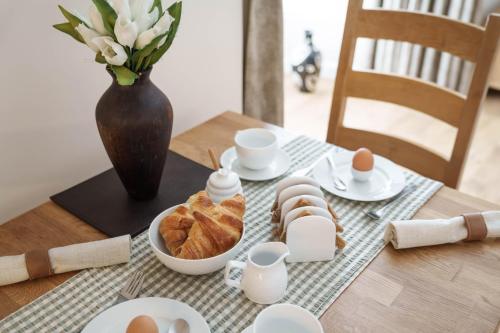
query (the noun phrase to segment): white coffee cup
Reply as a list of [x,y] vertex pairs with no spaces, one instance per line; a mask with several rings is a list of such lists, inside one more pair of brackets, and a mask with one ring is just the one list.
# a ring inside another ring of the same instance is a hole
[[278,151],[278,144],[276,135],[272,132],[266,129],[260,128],[253,128],[245,130],[238,131],[234,138],[236,150],[240,164],[244,167],[254,170],[260,170],[269,166],[274,160]]
[[254,321],[252,333],[324,333],[323,329],[318,319],[308,311],[298,306],[291,304],[275,304],[266,308],[259,313]]

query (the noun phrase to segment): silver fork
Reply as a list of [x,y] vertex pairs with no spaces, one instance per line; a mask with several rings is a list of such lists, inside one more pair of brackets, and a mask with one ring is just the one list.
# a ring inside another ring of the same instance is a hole
[[396,200],[402,198],[406,196],[415,190],[418,187],[414,184],[409,184],[405,186],[405,187],[400,193],[394,196],[388,200],[386,202],[381,208],[377,209],[375,209],[365,212],[366,215],[373,219],[378,220],[382,218],[385,213],[385,212],[390,205]]
[[[141,290],[144,279],[144,275],[142,271],[136,270],[129,278],[123,288],[119,291],[116,299],[110,306],[114,305],[136,298]],[[98,312],[97,315],[109,307],[107,307]],[[86,324],[82,329],[82,332],[86,326]]]
[[129,300],[136,298],[141,290],[144,279],[144,275],[142,271],[136,270],[127,281],[124,287],[120,290],[116,299],[113,305]]

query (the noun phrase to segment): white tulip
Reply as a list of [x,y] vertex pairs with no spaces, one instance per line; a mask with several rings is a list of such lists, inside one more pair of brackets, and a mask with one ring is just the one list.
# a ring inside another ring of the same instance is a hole
[[174,21],[174,18],[169,15],[168,12],[165,12],[164,14],[158,21],[154,26],[159,28],[161,32],[160,34],[162,34],[168,31],[172,22]]
[[134,44],[137,38],[138,34],[138,28],[136,23],[131,21],[130,19],[124,16],[120,13],[115,23],[114,32],[118,42],[122,45],[127,46],[131,48]]
[[107,63],[111,65],[121,66],[126,62],[128,57],[122,45],[115,42],[111,37],[107,36],[97,37],[92,39],[92,42],[97,45],[100,51],[106,60]]
[[159,15],[159,10],[155,7],[151,13],[149,12],[153,4],[153,0],[130,0],[130,5],[132,20],[138,24],[139,34],[145,31],[150,28],[158,19]]
[[[169,14],[165,13],[155,25],[151,28],[139,34],[139,36],[136,41],[136,45],[135,45],[137,49],[141,49],[148,45],[153,39],[165,33],[169,30],[171,23],[173,19]],[[164,43],[164,38],[158,46]]]
[[85,42],[94,52],[98,52],[100,49],[97,44],[95,44],[94,40],[95,38],[100,36],[98,32],[94,30],[89,28],[82,23],[80,23],[75,29],[82,37]]
[[101,35],[109,35],[109,33],[104,26],[103,22],[102,17],[96,6],[92,3],[90,8],[89,11],[89,17],[92,25],[95,30]]
[[131,11],[130,7],[129,0],[116,0],[112,3],[114,4],[114,8],[118,16],[120,16],[120,15],[125,18],[131,20]]

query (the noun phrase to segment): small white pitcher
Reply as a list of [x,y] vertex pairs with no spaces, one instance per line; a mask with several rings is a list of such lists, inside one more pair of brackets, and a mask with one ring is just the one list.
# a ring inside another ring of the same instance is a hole
[[[243,290],[246,296],[252,301],[259,304],[271,304],[279,301],[285,295],[288,281],[288,276],[286,266],[284,260],[289,254],[289,250],[286,244],[279,242],[268,242],[255,245],[250,249],[246,263],[238,261],[230,261],[226,264],[225,273],[225,283],[230,287],[234,287]],[[235,280],[228,278],[232,268],[243,269],[241,280]]]

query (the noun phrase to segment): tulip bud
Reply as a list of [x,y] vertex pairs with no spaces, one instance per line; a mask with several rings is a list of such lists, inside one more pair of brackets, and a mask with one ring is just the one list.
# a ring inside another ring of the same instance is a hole
[[85,42],[94,52],[98,52],[99,51],[99,47],[93,42],[93,39],[100,36],[98,32],[94,30],[89,28],[82,23],[80,23],[75,29],[82,37]]
[[151,28],[154,23],[158,20],[159,14],[159,10],[155,7],[151,13],[149,12],[153,4],[153,0],[130,0],[130,4],[131,14],[132,20],[138,25],[139,34]]
[[136,23],[131,21],[130,19],[124,16],[120,13],[115,23],[114,32],[118,42],[122,45],[126,46],[131,47],[133,46],[137,38],[138,34],[138,28]]
[[92,41],[99,49],[101,53],[104,57],[107,63],[111,65],[121,66],[126,62],[128,58],[127,54],[124,49],[123,46],[115,42],[111,37],[107,36],[97,37],[92,39]]
[[100,13],[94,4],[92,3],[89,10],[89,17],[93,28],[101,35],[110,35],[104,26],[101,14]]
[[[171,23],[173,19],[168,13],[164,13],[164,14],[153,27],[139,34],[139,36],[136,41],[135,45],[137,49],[141,49],[148,45],[153,39],[165,33],[169,30]],[[162,38],[161,45],[164,41]]]

